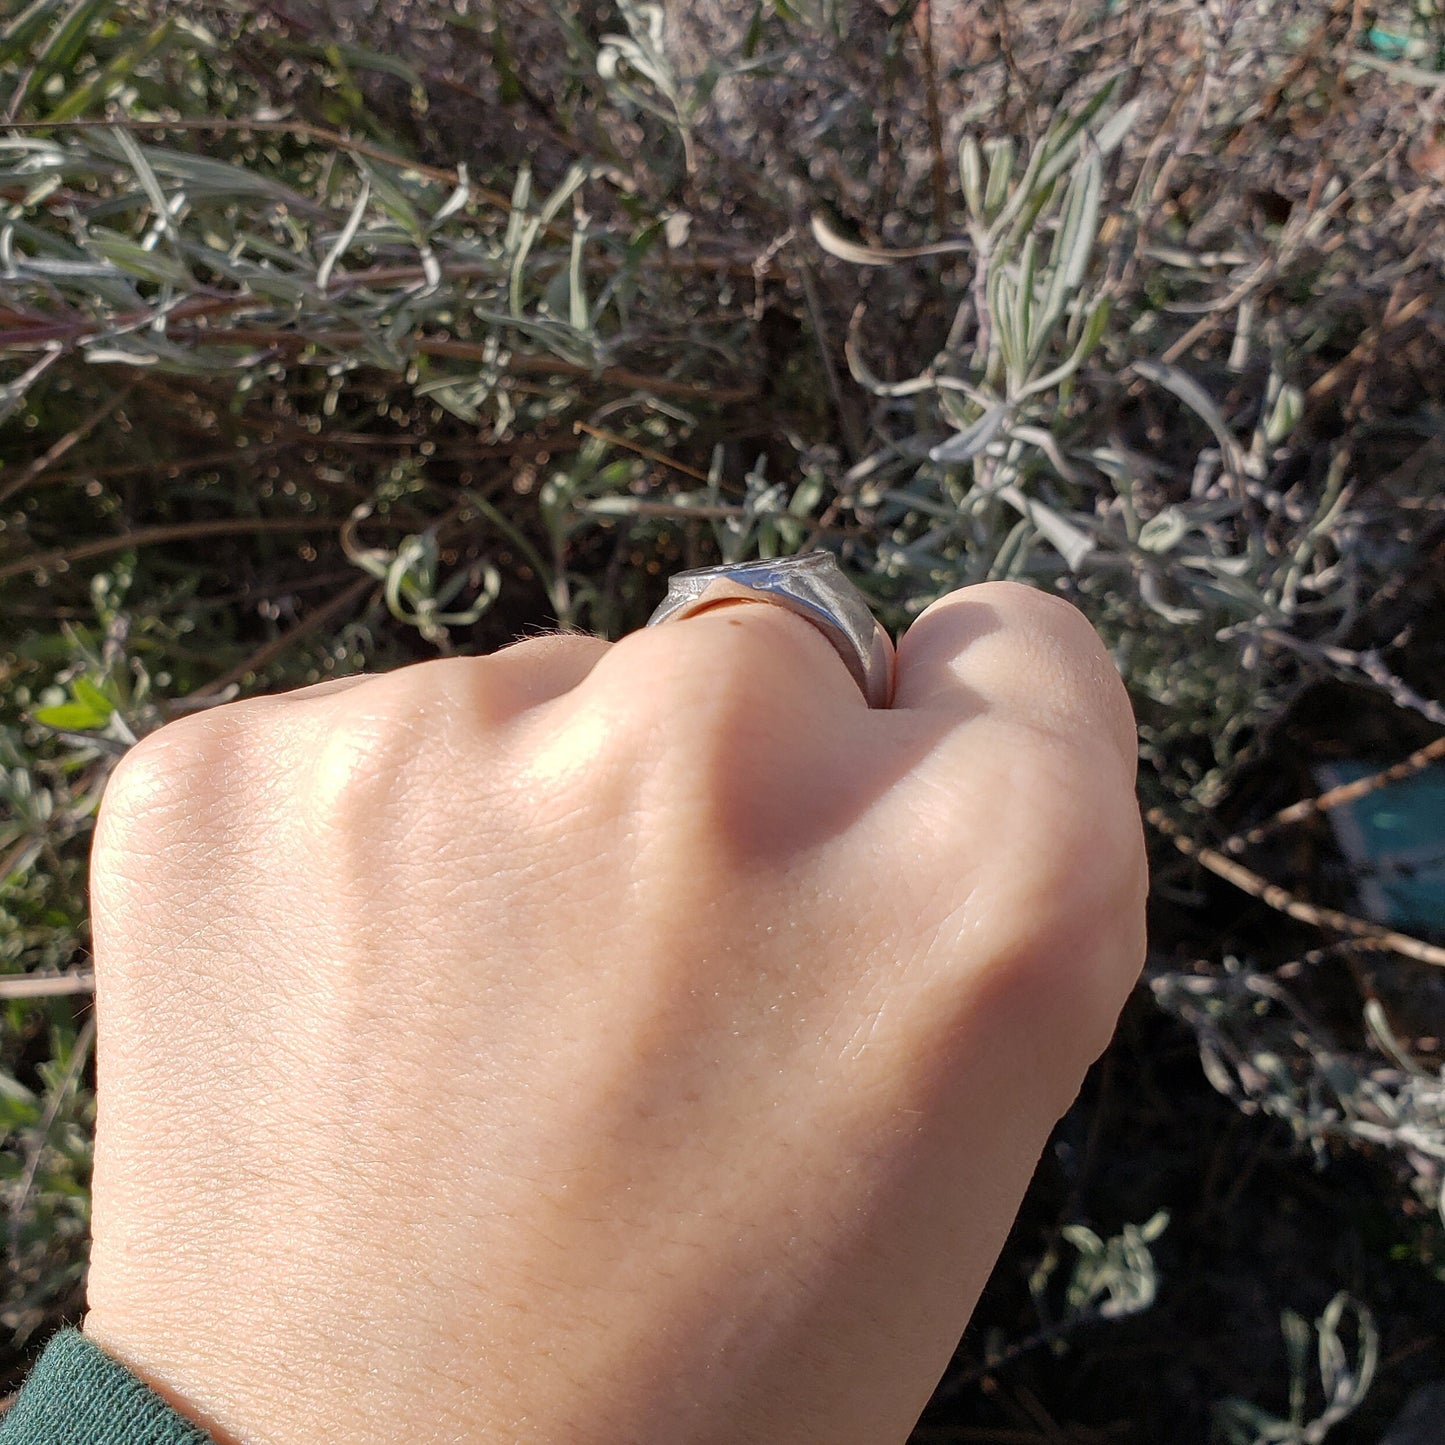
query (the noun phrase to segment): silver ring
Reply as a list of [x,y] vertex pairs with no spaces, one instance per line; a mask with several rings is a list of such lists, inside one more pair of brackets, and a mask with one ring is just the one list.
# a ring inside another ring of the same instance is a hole
[[800,556],[703,568],[676,573],[670,579],[667,597],[648,620],[648,627],[684,618],[722,603],[737,600],[767,601],[785,607],[814,625],[834,647],[856,681],[870,707],[887,708],[892,703],[895,657],[892,641],[872,613],[865,596],[845,577],[832,553],[817,551]]

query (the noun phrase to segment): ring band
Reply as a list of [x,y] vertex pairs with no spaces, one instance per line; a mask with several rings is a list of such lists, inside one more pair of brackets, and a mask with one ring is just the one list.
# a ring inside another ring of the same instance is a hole
[[648,627],[684,618],[733,600],[767,601],[784,607],[814,625],[835,648],[872,708],[887,708],[891,704],[894,684],[895,652],[890,637],[872,613],[864,594],[845,577],[832,553],[817,551],[802,556],[703,568],[676,573],[670,579],[667,597],[648,620]]

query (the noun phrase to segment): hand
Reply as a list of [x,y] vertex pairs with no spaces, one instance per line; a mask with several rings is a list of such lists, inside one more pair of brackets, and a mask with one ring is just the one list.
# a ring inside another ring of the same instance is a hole
[[1077,611],[1040,593],[1001,583],[958,592],[923,613],[901,644],[896,706],[870,711],[827,640],[781,607],[743,602],[608,643],[572,634],[220,707],[167,726],[131,750],[107,790],[93,858],[100,1089],[88,1334],[223,1440],[242,1442],[628,1442],[868,1445],[904,1440],[949,1357],[1005,1236],[1046,1136],[1107,1040],[1142,959],[1144,879],[1130,708],[1105,651]]

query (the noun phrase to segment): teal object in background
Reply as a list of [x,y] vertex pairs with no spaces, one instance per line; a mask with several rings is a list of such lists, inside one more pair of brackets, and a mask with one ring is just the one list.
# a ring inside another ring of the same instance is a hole
[[[1401,781],[1388,784],[1329,812],[1339,846],[1357,870],[1357,887],[1363,912],[1377,921],[1398,927],[1445,932],[1445,767],[1432,767]],[[1322,787],[1331,788],[1367,777],[1379,769],[1374,765],[1352,761],[1317,768]]]
[[1372,48],[1379,54],[1389,59],[1398,59],[1406,57],[1409,52],[1411,44],[1411,36],[1386,30],[1376,26],[1367,31],[1367,39]]

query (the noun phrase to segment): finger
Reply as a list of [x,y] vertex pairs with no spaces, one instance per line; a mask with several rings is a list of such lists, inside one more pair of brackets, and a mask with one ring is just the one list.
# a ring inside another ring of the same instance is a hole
[[682,696],[674,701],[685,707],[692,692],[702,708],[721,702],[728,707],[807,716],[842,710],[853,713],[867,708],[866,701],[839,653],[817,627],[783,606],[765,600],[729,599],[690,615],[635,632],[618,641],[599,675],[645,694],[650,682]]
[[[894,718],[922,724],[931,744],[901,791],[903,826],[918,829],[919,845],[953,861],[941,895],[956,912],[940,935],[964,938],[1005,963],[990,969],[991,985],[1055,1056],[1064,1083],[1102,1048],[1142,963],[1147,872],[1134,781],[1137,742],[1127,694],[1103,643],[1079,611],[1056,597],[1014,583],[970,587],[939,600],[917,619],[899,646]],[[976,916],[973,900],[988,900]]]
[[261,695],[271,699],[288,702],[309,702],[344,692],[373,680],[381,674],[362,672],[342,677],[334,678],[281,693]]
[[439,658],[386,672],[336,679],[256,702],[334,703],[344,701],[349,708],[356,700],[352,689],[362,685],[390,698],[399,693],[416,698],[441,697],[470,717],[502,722],[565,694],[583,680],[611,645],[603,639],[580,633],[555,633],[520,640],[486,656]]
[[1137,758],[1137,737],[1132,710],[1120,677],[1102,641],[1082,613],[1060,598],[1020,584],[999,582],[964,588],[937,601],[916,619],[899,645],[894,709],[953,712],[961,722],[982,712],[1084,744],[1096,742],[1119,757],[1131,773]]

